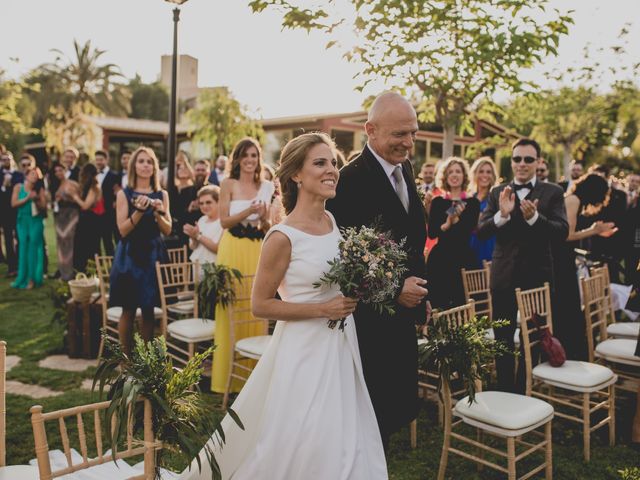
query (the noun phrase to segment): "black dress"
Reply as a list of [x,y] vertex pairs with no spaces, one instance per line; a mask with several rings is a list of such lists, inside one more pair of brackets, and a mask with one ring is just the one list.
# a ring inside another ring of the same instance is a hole
[[438,238],[438,242],[429,254],[427,261],[427,273],[429,297],[433,308],[446,309],[462,305],[465,301],[461,272],[461,268],[472,269],[476,268],[477,262],[476,255],[470,244],[471,234],[477,227],[480,210],[480,204],[476,198],[469,198],[462,200],[467,206],[462,213],[458,222],[445,232],[440,229],[447,219],[447,211],[452,205],[452,200],[441,197],[435,197],[432,202],[429,217],[428,234],[430,238]]
[[[576,250],[580,245],[578,241],[562,241],[552,244],[552,249],[554,280],[554,290],[552,298],[553,326],[554,336],[558,338],[565,349],[568,359],[575,360],[588,360],[585,324],[582,309],[576,263]],[[579,216],[576,220],[576,230],[582,230],[590,225],[588,217]]]

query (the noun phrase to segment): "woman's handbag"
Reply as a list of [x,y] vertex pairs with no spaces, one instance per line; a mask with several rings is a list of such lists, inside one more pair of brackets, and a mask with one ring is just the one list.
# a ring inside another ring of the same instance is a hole
[[532,320],[541,337],[540,341],[542,349],[545,353],[547,355],[549,364],[553,367],[560,367],[566,362],[566,353],[564,348],[558,339],[551,335],[549,328],[542,328],[541,325],[542,316],[536,313],[532,314]]

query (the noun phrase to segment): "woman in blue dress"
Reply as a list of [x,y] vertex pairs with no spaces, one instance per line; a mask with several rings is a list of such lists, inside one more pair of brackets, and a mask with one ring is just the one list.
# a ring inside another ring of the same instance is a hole
[[[497,181],[497,174],[495,164],[491,158],[486,156],[478,159],[474,162],[470,169],[470,175],[471,179],[469,189],[470,193],[480,202],[480,212],[482,213],[487,208],[489,193],[492,187],[496,185]],[[477,258],[477,268],[483,268],[483,261],[491,261],[495,243],[495,236],[489,238],[485,240],[479,240],[475,230],[471,236],[471,246],[475,253]]]
[[117,223],[121,238],[116,249],[110,279],[110,306],[122,306],[122,315],[118,325],[120,341],[124,352],[129,354],[131,350],[133,326],[137,308],[141,308],[142,318],[141,335],[145,341],[152,340],[154,331],[154,307],[160,304],[155,265],[157,261],[166,262],[167,254],[161,235],[168,235],[171,231],[171,219],[167,192],[161,189],[159,181],[159,163],[153,150],[147,147],[139,147],[132,155],[128,169],[128,185],[118,193],[116,200]]

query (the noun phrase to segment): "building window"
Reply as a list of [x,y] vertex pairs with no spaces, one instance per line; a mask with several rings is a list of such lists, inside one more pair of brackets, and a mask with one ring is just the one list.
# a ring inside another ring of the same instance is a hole
[[453,150],[453,156],[460,157],[462,157],[462,146],[458,144],[459,145],[454,145]]
[[414,144],[413,154],[412,159],[412,163],[415,171],[419,171],[422,165],[427,159],[427,142],[423,140],[416,140]]
[[432,140],[430,143],[429,155],[429,159],[434,161],[435,162],[439,161],[442,159],[443,149],[443,144]]

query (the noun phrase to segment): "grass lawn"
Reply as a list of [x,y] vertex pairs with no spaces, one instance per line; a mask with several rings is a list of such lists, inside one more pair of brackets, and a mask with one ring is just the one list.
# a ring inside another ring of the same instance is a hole
[[[38,361],[49,355],[64,352],[64,329],[51,322],[53,308],[50,295],[52,281],[47,281],[43,288],[30,291],[19,291],[11,289],[5,276],[6,266],[0,265],[0,339],[8,342],[8,354],[21,356],[21,363],[7,374],[7,379],[45,386],[65,393],[60,396],[36,400],[25,396],[7,395],[7,460],[9,464],[25,463],[35,456],[29,412],[31,405],[40,404],[48,411],[74,406],[99,400],[95,394],[79,388],[83,379],[92,377],[94,369],[78,373],[38,368]],[[640,446],[629,443],[632,413],[635,407],[635,396],[620,394],[618,399],[617,446],[609,447],[606,427],[592,436],[592,461],[586,465],[582,459],[582,432],[577,426],[556,418],[553,425],[554,478],[559,480],[592,479],[620,479],[619,470],[640,466]],[[393,436],[388,457],[390,478],[396,480],[432,479],[436,477],[441,453],[442,434],[437,419],[437,409],[434,404],[425,402],[420,414],[418,429],[418,450],[410,450],[408,428]],[[499,479],[505,476],[486,468],[480,472],[469,461],[450,455],[447,477],[453,479]],[[50,260],[49,272],[55,271],[55,246],[51,218],[46,228]],[[222,401],[218,395],[206,394],[214,415],[220,414],[215,408]],[[49,439],[50,448],[61,448],[60,441],[52,430]]]

